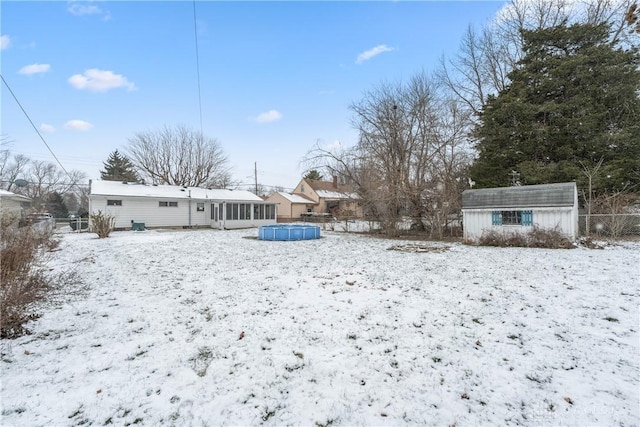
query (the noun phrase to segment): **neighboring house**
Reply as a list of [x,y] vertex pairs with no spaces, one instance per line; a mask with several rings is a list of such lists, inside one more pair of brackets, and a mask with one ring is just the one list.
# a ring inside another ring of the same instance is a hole
[[575,182],[563,183],[467,190],[462,193],[462,204],[464,239],[472,241],[478,240],[485,231],[492,231],[527,233],[535,226],[544,229],[558,229],[568,237],[574,239],[578,237],[578,194]]
[[15,216],[17,220],[24,216],[24,212],[31,207],[32,200],[28,197],[4,190],[0,190],[0,213],[3,215],[8,215]]
[[350,186],[338,183],[337,177],[333,176],[333,181],[325,181],[306,179],[303,178],[293,191],[294,194],[306,197],[315,203],[309,213],[318,214],[328,214],[334,216],[344,213],[350,213],[350,216],[361,217],[363,213],[362,208],[358,203],[359,197]]
[[303,195],[279,192],[269,195],[266,199],[267,202],[278,204],[278,221],[283,222],[300,219],[302,215],[313,211],[313,208],[317,203]]
[[251,192],[242,190],[213,189],[108,181],[90,181],[89,212],[94,213],[100,211],[115,217],[115,229],[130,229],[133,223],[144,223],[145,227],[208,227],[222,229],[251,228],[276,223],[276,205],[265,201]]

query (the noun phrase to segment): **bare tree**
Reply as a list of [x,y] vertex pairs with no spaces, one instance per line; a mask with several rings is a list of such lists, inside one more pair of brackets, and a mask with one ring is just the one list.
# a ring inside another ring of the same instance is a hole
[[199,132],[188,128],[182,124],[173,128],[165,127],[157,131],[148,131],[139,133],[129,140],[128,154],[138,170],[141,177],[148,178],[152,183],[175,185],[213,187],[224,187],[232,182],[228,165],[228,160],[217,140],[206,137]]
[[[430,77],[422,72],[411,78],[407,84],[393,84],[385,83],[366,93],[360,101],[353,103],[350,107],[353,113],[353,125],[359,132],[359,141],[352,147],[327,149],[318,144],[306,155],[307,164],[314,167],[320,166],[331,174],[340,176],[357,189],[365,213],[378,219],[381,223],[381,228],[388,234],[397,234],[402,217],[411,217],[416,227],[423,228],[430,208],[428,202],[429,190],[447,172],[443,168],[448,165],[450,171],[455,168],[449,164],[461,160],[457,152],[461,147],[468,124],[468,114],[444,99]],[[452,131],[452,126],[460,127]]]
[[436,130],[439,148],[432,160],[429,173],[430,179],[428,188],[423,194],[422,200],[425,207],[423,216],[431,237],[443,238],[446,233],[454,234],[458,231],[461,224],[460,212],[462,207],[461,202],[461,192],[468,188],[467,170],[473,159],[471,153],[471,145],[469,137],[470,111],[457,101],[450,99],[445,99],[441,104],[439,110],[439,119]]
[[12,157],[9,150],[2,150],[0,157],[0,176],[2,180],[2,188],[8,191],[16,191],[15,181],[20,178],[24,177],[30,161],[30,159],[23,155],[17,154]]
[[43,203],[51,193],[56,192],[63,196],[68,193],[79,194],[81,190],[78,188],[85,184],[87,178],[84,172],[76,170],[70,170],[68,174],[58,167],[55,163],[43,161],[30,160],[23,156],[20,159],[27,159],[29,165],[24,170],[22,175],[29,185],[14,190],[33,199],[33,205],[36,209]]

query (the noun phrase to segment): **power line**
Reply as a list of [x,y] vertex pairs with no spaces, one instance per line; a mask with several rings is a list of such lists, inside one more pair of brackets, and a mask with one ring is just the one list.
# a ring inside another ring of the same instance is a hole
[[199,112],[200,126],[201,136],[203,136],[202,106],[201,95],[200,73],[199,58],[198,35],[197,30],[196,7],[196,1],[194,0],[193,1],[194,30],[195,39],[196,57],[197,79],[198,92]]
[[58,158],[43,137],[37,128],[28,114],[19,101],[9,85],[0,73],[0,77],[7,88],[27,119],[33,128],[47,148],[58,164],[68,177],[73,181],[73,179],[69,173],[62,164]]

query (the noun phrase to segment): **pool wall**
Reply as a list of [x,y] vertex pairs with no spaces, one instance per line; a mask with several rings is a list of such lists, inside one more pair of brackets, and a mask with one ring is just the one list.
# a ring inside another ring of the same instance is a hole
[[274,225],[268,225],[259,227],[259,232],[258,237],[260,240],[283,241],[307,240],[320,238],[320,227],[315,225],[291,224],[278,224]]

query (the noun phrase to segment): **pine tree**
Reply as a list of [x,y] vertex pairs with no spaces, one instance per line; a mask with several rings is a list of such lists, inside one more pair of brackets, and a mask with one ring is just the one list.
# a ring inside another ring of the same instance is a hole
[[578,180],[578,185],[583,185],[582,165],[593,165],[603,158],[603,165],[597,185],[601,191],[640,185],[640,71],[638,67],[640,60],[637,48],[622,49],[608,42],[608,27],[604,25],[577,24],[523,32],[525,55],[518,68],[509,75],[511,84],[497,96],[489,98],[483,109],[477,130],[479,158],[471,169],[471,176],[479,187],[509,186],[512,171],[519,172],[522,184],[536,184]]
[[48,196],[46,200],[46,210],[53,215],[54,218],[66,218],[68,215],[68,210],[63,197],[60,193],[56,192],[51,192]]
[[104,167],[104,170],[100,172],[102,180],[113,181],[121,181],[134,182],[138,181],[138,175],[133,164],[129,158],[119,153],[118,150],[116,150],[110,154],[106,162],[103,163]]
[[310,170],[307,174],[305,174],[303,178],[305,179],[316,180],[321,180],[324,178],[323,177],[317,170],[313,169],[314,170]]

